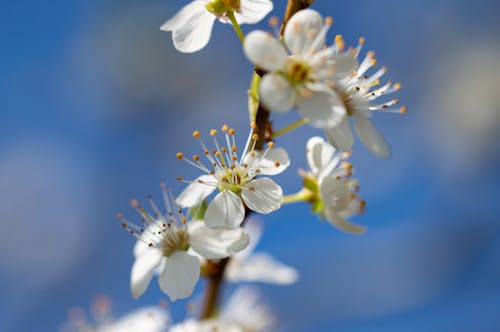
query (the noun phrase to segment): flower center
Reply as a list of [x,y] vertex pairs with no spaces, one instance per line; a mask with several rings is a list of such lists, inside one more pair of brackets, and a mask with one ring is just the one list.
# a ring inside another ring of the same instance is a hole
[[308,63],[304,61],[299,59],[289,58],[285,65],[285,75],[292,84],[303,84],[307,82],[312,82],[313,80],[311,77],[311,68]]
[[241,12],[241,7],[240,0],[210,0],[205,6],[207,10],[213,14],[218,17],[225,16],[228,11]]
[[188,249],[189,245],[189,239],[188,234],[184,228],[178,228],[172,224],[163,234],[162,239],[160,243],[160,247],[162,251],[164,256],[169,256],[176,251],[184,251]]
[[219,191],[228,190],[232,191],[236,194],[241,194],[241,187],[245,185],[250,179],[249,174],[243,169],[239,167],[234,167],[236,168],[231,168],[225,169],[219,177],[219,183],[218,187]]

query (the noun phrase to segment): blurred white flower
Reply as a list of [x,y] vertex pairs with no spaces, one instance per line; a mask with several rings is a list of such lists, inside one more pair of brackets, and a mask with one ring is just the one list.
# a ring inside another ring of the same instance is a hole
[[310,170],[310,172],[301,172],[304,182],[305,189],[313,206],[313,211],[325,218],[333,225],[339,229],[352,234],[361,234],[367,231],[365,227],[350,223],[347,218],[363,211],[365,207],[365,202],[359,199],[358,195],[354,193],[359,189],[359,187],[356,180],[350,178],[352,171],[352,166],[344,160],[347,155],[338,151],[321,137],[313,137],[308,140],[306,150],[306,155]]
[[189,319],[172,327],[170,332],[211,332],[215,331],[220,332],[262,332],[271,331],[275,323],[275,318],[268,307],[260,301],[260,296],[257,290],[247,286],[238,288],[235,291],[224,305],[218,317],[210,319],[204,320]]
[[258,213],[268,214],[280,208],[282,202],[283,194],[281,187],[269,178],[254,178],[258,175],[275,175],[280,173],[288,167],[290,163],[286,150],[279,148],[274,148],[274,143],[270,142],[267,149],[263,151],[256,151],[255,146],[258,136],[251,131],[241,157],[238,157],[234,134],[236,132],[225,125],[221,128],[226,139],[220,145],[216,137],[217,131],[213,129],[210,133],[214,141],[214,150],[209,150],[197,130],[192,135],[199,140],[204,154],[207,159],[208,165],[201,162],[199,155],[194,155],[191,161],[181,153],[177,153],[177,157],[187,162],[205,173],[190,183],[187,187],[179,196],[176,201],[181,207],[192,207],[200,205],[216,188],[219,192],[208,205],[204,218],[205,224],[211,228],[238,228],[245,217],[245,206]]
[[259,252],[255,253],[253,252],[260,239],[264,225],[255,218],[250,218],[245,224],[245,229],[248,233],[250,240],[249,245],[242,251],[234,255],[226,266],[225,277],[229,282],[261,282],[285,285],[291,284],[296,282],[298,278],[298,272],[294,268],[277,261],[270,254]]
[[273,3],[269,0],[196,0],[185,6],[172,18],[167,21],[162,25],[161,30],[168,31],[172,31],[172,37],[175,48],[181,52],[190,53],[198,51],[205,47],[209,42],[214,22],[216,18],[223,23],[229,23],[228,14],[233,13],[238,24],[252,24],[256,23],[263,19],[273,8]]
[[280,112],[289,111],[292,107],[297,106],[301,115],[309,120],[312,125],[323,128],[328,128],[338,125],[346,115],[346,111],[340,95],[331,89],[336,76],[345,76],[356,67],[356,61],[352,53],[337,54],[336,45],[323,49],[327,32],[332,22],[331,17],[324,20],[319,13],[310,9],[298,11],[289,21],[284,32],[284,45],[278,40],[264,31],[254,31],[248,34],[244,43],[244,52],[251,62],[269,72],[262,77],[259,91],[262,101],[271,111]]
[[[390,149],[384,137],[373,124],[371,120],[372,112],[379,111],[398,113],[405,113],[407,108],[394,109],[390,107],[398,103],[398,99],[393,99],[387,102],[380,104],[373,104],[374,100],[382,96],[393,92],[399,90],[401,86],[399,83],[393,84],[389,82],[381,87],[374,88],[380,84],[379,78],[388,70],[384,67],[380,69],[370,76],[365,74],[370,68],[376,65],[373,52],[368,52],[361,64],[357,65],[351,73],[342,77],[337,77],[334,88],[343,102],[347,115],[354,118],[354,128],[361,141],[366,148],[379,157],[388,158],[390,155]],[[341,150],[347,152],[351,151],[354,140],[350,126],[348,117],[344,117],[335,127],[326,129],[327,136],[331,144]],[[342,53],[345,43],[339,34],[335,40],[336,50]],[[353,53],[357,58],[364,43],[364,39],[360,38],[358,46],[349,53]]]
[[195,255],[190,254],[187,250],[191,248],[197,253],[207,259],[219,259],[227,257],[245,248],[248,244],[248,235],[240,228],[232,230],[220,229],[215,230],[205,227],[202,221],[193,221],[189,222],[162,184],[163,195],[166,211],[163,215],[149,196],[149,201],[154,212],[153,216],[143,209],[136,200],[132,200],[131,204],[139,213],[142,217],[142,225],[137,225],[123,218],[121,214],[117,217],[122,221],[122,226],[138,239],[134,250],[135,260],[131,273],[131,293],[136,298],[142,295],[147,288],[155,272],[159,273],[158,280],[161,290],[168,295],[172,301],[190,296],[199,278],[201,264],[199,258]]
[[117,319],[114,318],[111,311],[111,302],[107,296],[102,295],[95,298],[91,306],[92,319],[87,319],[84,311],[76,308],[69,311],[69,321],[61,326],[60,331],[63,332],[134,332],[138,331],[145,332],[165,332],[171,326],[171,319],[167,310],[161,306],[148,306],[132,311]]

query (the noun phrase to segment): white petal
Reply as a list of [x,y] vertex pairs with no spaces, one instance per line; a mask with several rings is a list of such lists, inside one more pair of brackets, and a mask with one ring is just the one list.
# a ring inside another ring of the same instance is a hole
[[321,128],[328,128],[336,126],[341,122],[346,115],[346,110],[340,97],[334,92],[326,87],[319,89],[315,86],[315,91],[308,90],[311,93],[307,93],[299,99],[298,103],[299,111],[303,117],[309,119],[311,125]]
[[198,51],[207,45],[210,38],[215,19],[215,16],[203,8],[193,13],[191,17],[180,26],[173,30],[172,37],[175,48],[180,52],[189,53]]
[[250,215],[246,220],[244,228],[249,237],[249,243],[247,247],[243,250],[239,252],[234,256],[232,260],[243,260],[252,253],[260,240],[263,230],[263,224],[257,217]]
[[336,148],[342,151],[347,152],[351,152],[354,141],[354,137],[349,123],[349,119],[347,116],[335,127],[325,129],[326,134],[329,142]]
[[344,179],[338,179],[336,175],[333,174],[324,178],[320,185],[320,194],[323,201],[325,210],[328,209],[337,213],[340,213],[347,209],[352,199],[351,196],[351,192]]
[[255,179],[249,182],[242,190],[241,196],[248,207],[252,210],[259,213],[266,214],[270,213],[280,208],[283,198],[283,192],[281,187],[272,180],[268,178],[258,178],[260,179]]
[[144,251],[136,258],[131,271],[131,292],[133,297],[137,298],[143,294],[147,288],[157,268],[160,264],[162,258],[163,258],[161,250],[157,248],[150,248]]
[[238,23],[241,24],[247,23],[248,24],[254,24],[260,21],[272,11],[273,7],[273,3],[269,0],[241,0],[241,14],[235,12],[235,16]]
[[313,174],[317,176],[321,173],[328,167],[335,167],[336,165],[329,166],[331,162],[333,155],[334,157],[335,149],[331,145],[325,142],[323,138],[317,136],[309,139],[307,143],[306,150],[306,155],[309,166]]
[[325,208],[324,213],[326,218],[332,225],[338,229],[348,233],[356,235],[360,235],[366,232],[366,227],[359,225],[354,224],[350,222],[333,211],[333,210]]
[[[324,25],[321,15],[315,11],[310,9],[306,9],[298,12],[292,16],[287,25],[284,32],[284,41],[289,50],[294,54],[303,54],[308,52],[315,39],[313,33],[319,34]],[[324,39],[318,42],[320,45],[324,45]]]
[[298,279],[298,274],[296,270],[276,260],[271,256],[265,253],[257,253],[248,257],[244,261],[239,261],[235,264],[230,264],[227,269],[225,275],[227,279],[233,282],[243,281],[248,282],[262,282],[285,285],[294,283]]
[[148,306],[133,311],[113,322],[104,326],[99,326],[97,331],[102,332],[132,332],[136,331],[147,332],[156,332],[167,331],[170,325],[172,320],[167,310],[160,306]]
[[192,293],[197,282],[198,282],[200,273],[200,261],[195,257],[190,255],[184,251],[176,251],[166,259],[163,269],[160,273],[158,279],[159,285],[162,291],[169,296],[170,300],[173,301],[180,299],[189,297]]
[[281,43],[270,34],[259,30],[251,31],[245,38],[244,45],[244,50],[245,54],[251,62],[259,67],[268,71],[278,70],[283,68],[286,59],[288,55]]
[[243,162],[247,164],[249,170],[255,169],[259,169],[259,174],[264,175],[275,175],[279,174],[285,170],[290,164],[290,160],[287,153],[285,149],[281,148],[271,148],[265,155],[263,159],[262,156],[265,151],[254,151],[256,152],[254,156],[251,154],[247,154],[244,159]]
[[244,249],[249,244],[249,235],[241,228],[234,229],[230,230],[226,229],[212,229],[205,226],[203,222],[192,222],[188,224],[189,240],[191,247],[199,254],[208,259],[219,259],[228,257]]
[[218,194],[208,206],[205,215],[204,220],[207,227],[214,228],[229,228],[233,229],[239,227],[244,218],[245,213],[243,204],[240,197],[228,190],[224,190]]
[[173,31],[180,28],[190,19],[197,13],[202,11],[206,11],[205,4],[205,0],[195,0],[190,3],[182,8],[176,15],[168,20],[162,25],[160,29],[164,31]]
[[203,200],[215,190],[217,181],[212,175],[202,175],[196,179],[184,189],[182,193],[177,197],[176,202],[179,206],[184,207],[191,207],[199,205],[203,202]]
[[295,91],[287,79],[285,79],[282,75],[275,73],[268,73],[262,79],[259,88],[259,93],[263,103],[272,111],[277,112],[287,112],[294,106],[296,99],[296,95]]
[[365,147],[373,153],[378,156],[384,158],[389,158],[391,153],[390,148],[388,144],[383,136],[368,118],[361,115],[355,117],[355,129],[358,136]]

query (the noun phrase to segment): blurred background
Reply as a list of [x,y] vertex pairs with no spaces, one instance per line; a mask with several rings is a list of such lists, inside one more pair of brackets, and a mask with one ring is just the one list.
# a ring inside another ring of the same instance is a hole
[[[209,46],[197,54],[184,55],[174,50],[170,34],[159,30],[160,25],[189,1],[155,0],[24,1],[3,2],[1,11],[0,94],[1,125],[0,136],[0,331],[57,331],[72,306],[87,308],[92,295],[104,293],[113,298],[115,315],[164,299],[155,280],[138,302],[129,294],[129,277],[134,239],[123,231],[115,216],[119,212],[136,221],[129,199],[146,200],[147,194],[160,195],[159,182],[166,181],[178,194],[183,186],[174,180],[177,176],[194,177],[197,171],[176,160],[175,152],[195,153],[200,148],[190,135],[195,128],[203,132],[229,122],[244,141],[247,132],[246,93],[252,70],[230,25],[216,24]],[[353,46],[361,35],[367,39],[365,51],[374,49],[379,64],[389,67],[385,80],[401,81],[403,88],[396,96],[409,108],[406,115],[376,113],[374,120],[392,146],[393,157],[388,161],[375,158],[357,140],[352,161],[361,185],[361,196],[367,200],[367,212],[354,220],[370,228],[363,237],[348,236],[317,220],[305,204],[291,205],[263,219],[267,229],[257,250],[266,251],[300,271],[299,283],[289,287],[259,285],[268,303],[274,310],[284,331],[500,331],[500,188],[500,40],[499,1],[431,0],[319,1],[312,7],[335,20],[329,39],[340,33]],[[289,194],[301,188],[297,169],[307,167],[304,152],[307,138],[322,132],[305,127],[279,140],[293,158],[291,167],[278,179]],[[169,305],[175,320],[182,320],[188,301],[182,301]],[[291,115],[274,117],[279,125],[298,117],[294,111]],[[286,1],[275,1],[274,15],[282,15]],[[264,20],[258,27],[270,29]]]

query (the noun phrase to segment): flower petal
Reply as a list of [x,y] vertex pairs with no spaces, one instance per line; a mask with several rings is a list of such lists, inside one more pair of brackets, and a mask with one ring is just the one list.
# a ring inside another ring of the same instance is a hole
[[259,88],[259,93],[263,103],[272,111],[281,113],[289,111],[294,106],[296,99],[296,95],[295,91],[287,79],[285,79],[282,75],[275,73],[268,73],[261,80]]
[[260,178],[250,181],[244,188],[243,186],[241,195],[243,200],[250,209],[258,213],[267,214],[272,212],[280,208],[283,200],[283,192],[281,187],[272,180],[268,178]]
[[105,324],[104,326],[99,326],[97,331],[102,332],[130,332],[134,331],[149,332],[167,331],[172,323],[172,319],[168,312],[164,307],[158,305],[156,306],[148,306],[137,309],[123,316],[109,324]]
[[329,142],[336,148],[342,151],[347,152],[351,152],[354,141],[354,137],[349,123],[349,119],[350,118],[346,117],[335,127],[325,129],[326,134]]
[[391,153],[390,148],[388,144],[383,136],[379,131],[373,124],[371,120],[364,116],[355,116],[355,129],[358,136],[365,147],[373,153],[378,156],[386,159],[390,157]]
[[285,285],[294,283],[298,278],[298,273],[295,269],[284,264],[276,260],[268,254],[264,253],[257,253],[248,257],[244,260],[232,260],[228,266],[225,276],[229,281],[234,282],[244,281],[247,282],[262,282]]
[[244,45],[244,50],[245,54],[252,63],[265,70],[270,71],[278,70],[283,68],[286,59],[288,55],[281,43],[270,34],[260,30],[251,31],[245,38]]
[[299,111],[303,117],[309,119],[311,125],[321,128],[330,128],[338,125],[346,115],[346,109],[340,97],[333,91],[325,86],[321,88],[315,85],[314,90],[310,90],[303,96],[299,99],[298,103]]
[[242,162],[247,164],[249,170],[255,169],[259,169],[259,174],[264,175],[275,175],[279,174],[285,170],[290,164],[290,160],[287,153],[285,149],[281,148],[271,148],[264,156],[264,158],[262,158],[264,151],[255,151],[255,155],[247,154]]
[[214,228],[229,228],[233,229],[239,227],[244,218],[245,213],[243,204],[240,197],[229,190],[224,190],[218,194],[208,206],[205,214],[204,221],[207,227]]
[[168,20],[162,25],[160,29],[164,31],[172,31],[178,29],[183,25],[190,19],[191,19],[193,15],[204,10],[206,11],[203,0],[195,0],[190,3],[182,8],[176,15]]
[[131,271],[131,292],[133,297],[137,299],[139,297],[144,293],[148,286],[157,268],[160,264],[162,257],[162,253],[160,249],[156,248],[150,248],[144,251],[136,258]]
[[211,175],[202,175],[196,179],[184,189],[182,193],[177,197],[176,202],[179,206],[184,207],[191,207],[199,205],[203,202],[203,200],[215,190],[215,183],[217,183],[216,179]]
[[219,259],[228,257],[244,249],[249,244],[249,235],[241,228],[231,230],[225,229],[212,229],[205,226],[203,222],[190,222],[188,225],[189,238],[190,246],[199,254],[208,259]]
[[327,209],[328,208],[336,213],[340,213],[347,209],[351,201],[351,192],[345,180],[341,178],[340,179],[335,175],[333,174],[324,178],[320,185],[320,194],[324,204],[324,208]]
[[314,175],[317,176],[327,167],[334,167],[337,165],[330,166],[330,163],[335,152],[335,149],[329,144],[325,142],[323,138],[317,136],[309,139],[306,146],[306,155],[309,167]]
[[235,13],[236,20],[240,24],[254,24],[260,21],[272,11],[273,7],[273,3],[269,0],[241,0],[241,14]]
[[199,279],[201,265],[199,259],[190,255],[184,251],[176,251],[166,259],[164,266],[158,277],[159,286],[164,293],[168,295],[171,301],[175,301],[175,300],[189,297],[192,293],[196,284]]
[[163,30],[170,29],[174,26],[172,37],[175,48],[180,52],[189,53],[198,51],[207,45],[210,38],[213,25],[216,17],[205,9],[207,8],[195,6],[188,17],[184,16],[173,22],[167,21],[162,28]]
[[324,213],[326,218],[332,225],[338,229],[348,233],[356,235],[360,235],[366,232],[366,227],[360,225],[354,224],[350,222],[333,211],[329,209],[325,208]]
[[287,47],[293,54],[303,54],[308,52],[313,44],[317,43],[322,46],[324,43],[324,36],[323,40],[316,41],[315,37],[320,33],[323,28],[324,24],[322,17],[317,11],[309,9],[299,11],[291,17],[284,31],[284,40]]

